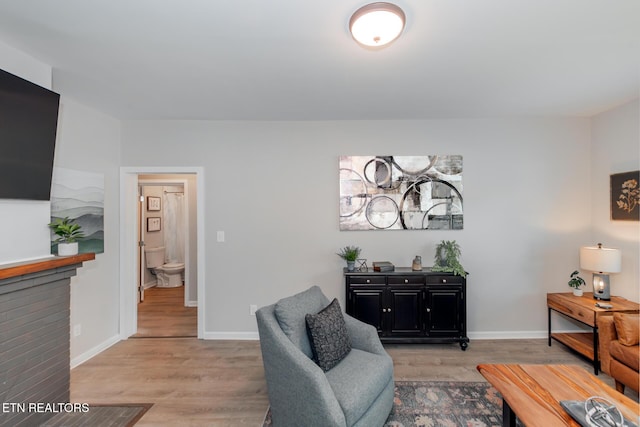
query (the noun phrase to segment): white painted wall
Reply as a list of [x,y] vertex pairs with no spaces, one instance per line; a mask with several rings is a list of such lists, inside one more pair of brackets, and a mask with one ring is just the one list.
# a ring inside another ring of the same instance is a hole
[[[45,257],[50,255],[50,233],[47,225],[50,221],[50,201],[0,200],[0,224],[11,224],[11,226],[5,226],[3,232],[3,242],[0,246],[0,264]],[[0,68],[6,71],[51,90],[51,67],[7,45],[0,42]]]
[[[205,337],[255,336],[255,318],[249,315],[249,304],[265,305],[317,283],[331,297],[337,296],[344,305],[343,263],[334,253],[345,244],[360,245],[367,260],[390,260],[399,266],[408,266],[415,255],[422,255],[424,265],[430,265],[436,243],[442,239],[456,239],[463,248],[463,263],[469,272],[469,330],[474,336],[529,335],[546,332],[546,292],[567,290],[567,277],[578,262],[577,249],[590,233],[590,189],[585,183],[590,181],[590,121],[586,119],[526,119],[518,120],[464,120],[328,122],[259,122],[147,121],[123,123],[123,165],[128,166],[203,166],[206,172],[206,302]],[[464,155],[465,230],[457,231],[339,232],[338,227],[338,156],[378,154],[417,155],[447,153]],[[216,243],[216,230],[226,231],[226,243]]]
[[[205,337],[256,336],[255,318],[249,315],[249,304],[266,305],[316,283],[344,304],[343,263],[334,253],[345,244],[359,244],[368,260],[389,260],[398,265],[408,265],[414,255],[422,255],[425,266],[432,261],[434,245],[441,239],[456,239],[463,247],[463,263],[469,272],[469,330],[472,336],[543,336],[546,329],[545,292],[567,291],[568,274],[578,266],[578,247],[599,240],[623,250],[623,272],[612,279],[613,292],[638,301],[638,224],[608,221],[608,174],[638,168],[638,101],[590,119],[451,120],[352,122],[262,122],[146,121],[122,123],[63,96],[55,166],[105,173],[105,253],[86,264],[72,281],[72,325],[82,324],[82,336],[71,339],[72,364],[78,364],[118,340],[119,166],[201,166],[205,169],[206,207],[206,229],[201,244],[206,248],[206,302]],[[387,232],[338,232],[338,156],[377,154],[417,155],[451,153],[464,155],[465,229],[461,231]],[[49,252],[49,203],[36,206],[28,202],[0,201],[0,219],[15,224],[0,246],[0,263],[44,256]],[[0,67],[45,86],[51,75],[50,67],[0,43]],[[216,243],[216,230],[225,230],[227,242]]]
[[[591,245],[601,241],[606,246],[620,248],[622,253],[622,272],[610,277],[612,294],[622,296],[634,301],[640,301],[640,223],[628,221],[611,221],[610,216],[610,174],[640,170],[640,127],[639,123],[640,113],[639,102],[637,100],[594,117],[592,128],[592,155],[590,166],[592,173],[591,179],[592,197],[591,211],[593,228],[592,238],[584,243]],[[586,273],[584,277],[591,283],[591,273]]]
[[[119,121],[82,105],[61,94],[54,166],[105,174],[105,253],[96,255],[96,260],[84,263],[77,276],[71,279],[71,363],[75,365],[97,353],[118,339],[119,228],[118,191],[121,134]],[[50,233],[47,225],[50,220],[50,202],[0,200],[0,222],[13,224],[3,231],[3,242],[0,246],[0,264],[50,256]],[[51,67],[0,42],[0,68],[55,91],[56,87],[51,85],[52,71]],[[81,336],[73,337],[73,331],[75,325],[81,325]]]
[[[71,361],[73,367],[96,354],[106,347],[119,340],[119,181],[120,145],[121,138],[119,121],[63,96],[61,102],[61,118],[58,131],[55,166],[104,174],[104,239],[104,253],[96,255],[96,260],[85,263],[71,283],[71,324],[72,328],[71,349]],[[81,325],[82,334],[77,337],[73,336],[74,325]]]

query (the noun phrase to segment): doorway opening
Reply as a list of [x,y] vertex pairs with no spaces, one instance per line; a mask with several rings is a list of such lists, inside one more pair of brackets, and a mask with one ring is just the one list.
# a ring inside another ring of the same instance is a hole
[[195,183],[195,176],[182,174],[162,175],[138,175],[139,208],[138,213],[139,220],[138,227],[139,242],[138,261],[139,271],[137,316],[137,333],[132,337],[139,338],[178,337],[197,337],[197,289],[194,285],[196,281],[191,255],[196,252],[195,245],[191,245],[195,211],[195,192],[190,191]]
[[121,339],[132,337],[204,337],[204,249],[200,236],[204,234],[204,209],[203,168],[143,167],[122,167],[121,172],[121,245],[120,258],[121,264],[120,331]]

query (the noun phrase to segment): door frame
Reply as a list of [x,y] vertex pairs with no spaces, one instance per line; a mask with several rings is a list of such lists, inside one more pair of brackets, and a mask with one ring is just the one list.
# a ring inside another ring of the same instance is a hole
[[197,239],[196,243],[197,251],[197,338],[204,339],[204,322],[206,310],[205,285],[205,244],[203,236],[205,236],[205,206],[204,167],[157,167],[141,166],[139,167],[120,167],[120,174],[120,317],[119,321],[120,339],[125,339],[137,333],[138,270],[138,205],[139,201],[138,186],[139,175],[154,174],[196,174],[196,215]]

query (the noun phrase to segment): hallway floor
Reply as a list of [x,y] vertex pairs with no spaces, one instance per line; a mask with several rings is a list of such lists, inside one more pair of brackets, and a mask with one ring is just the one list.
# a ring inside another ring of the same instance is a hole
[[138,305],[138,332],[132,338],[174,337],[197,337],[197,307],[184,307],[184,286],[172,288],[161,288],[153,287],[146,290],[144,301]]

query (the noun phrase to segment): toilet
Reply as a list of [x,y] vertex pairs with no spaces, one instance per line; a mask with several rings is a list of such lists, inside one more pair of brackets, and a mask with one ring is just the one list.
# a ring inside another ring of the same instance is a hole
[[157,280],[156,287],[166,287],[164,288],[182,286],[183,282],[183,275],[185,267],[183,263],[165,263],[165,247],[156,247],[154,248],[146,248],[145,251],[146,265],[152,272],[156,276]]

